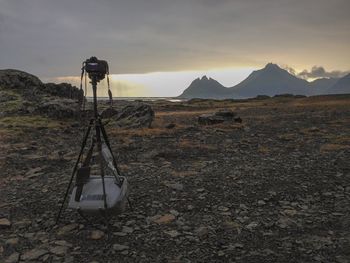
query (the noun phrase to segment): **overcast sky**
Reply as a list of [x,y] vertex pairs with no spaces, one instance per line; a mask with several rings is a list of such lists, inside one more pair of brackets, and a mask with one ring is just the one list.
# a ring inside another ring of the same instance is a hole
[[[189,71],[199,74],[213,70],[224,69],[228,72],[259,68],[270,62],[286,65],[300,72],[316,66],[325,68],[325,72],[330,71],[346,71],[350,69],[350,0],[182,0],[61,0],[0,0],[0,68],[16,68],[32,73],[44,79],[78,75],[82,61],[93,55],[109,62],[112,74],[128,74],[158,72]],[[237,76],[243,77],[247,74],[233,74],[232,82],[238,81]],[[178,82],[179,86],[186,82]]]

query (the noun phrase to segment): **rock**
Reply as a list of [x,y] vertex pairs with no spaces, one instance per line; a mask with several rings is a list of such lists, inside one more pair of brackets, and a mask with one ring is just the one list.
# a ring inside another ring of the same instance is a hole
[[80,116],[80,108],[78,104],[73,101],[65,99],[65,100],[61,99],[59,100],[54,100],[43,103],[39,105],[34,109],[34,113],[45,115],[52,118],[61,119],[72,118],[76,118]]
[[169,231],[164,231],[164,233],[168,235],[173,238],[174,238],[180,235],[180,233],[176,230],[171,230]]
[[256,222],[252,222],[246,226],[247,229],[251,231],[257,227],[258,225],[258,223]]
[[170,188],[175,190],[182,191],[184,187],[183,184],[179,183],[166,183],[166,186]]
[[117,126],[127,128],[140,128],[145,127],[150,128],[155,116],[153,109],[149,105],[143,104],[139,104],[135,105],[129,105],[122,109],[115,119],[117,123]]
[[78,228],[78,224],[73,223],[75,224],[70,224],[62,227],[58,230],[57,235],[60,236],[68,234],[77,228]]
[[120,244],[113,244],[113,249],[116,251],[121,251],[128,250],[129,248],[129,246]]
[[6,70],[0,70],[0,85],[7,88],[14,89],[33,89],[31,88],[42,86],[43,84],[40,80],[40,79],[35,76],[25,72],[17,70],[12,69],[8,69]]
[[169,211],[170,213],[176,217],[180,215],[180,213],[176,210],[173,209]]
[[27,251],[21,256],[21,260],[26,261],[32,260],[36,260],[45,255],[49,253],[47,250],[38,248],[37,248]]
[[12,254],[3,262],[6,263],[17,263],[19,261],[20,255],[20,254],[16,252]]
[[234,117],[234,122],[238,123],[242,123],[244,121],[239,117],[235,118]]
[[166,224],[171,222],[175,220],[177,218],[172,214],[167,214],[160,216],[156,216],[152,221],[158,224]]
[[219,206],[217,209],[218,211],[225,212],[229,211],[229,208],[224,206]]
[[127,226],[123,226],[122,231],[123,233],[127,233],[128,234],[133,232],[135,230],[132,228]]
[[0,218],[0,229],[3,228],[7,228],[11,227],[11,222],[6,218]]
[[118,111],[111,107],[108,108],[102,111],[101,116],[102,119],[107,119],[117,115],[118,113]]
[[236,115],[237,114],[230,110],[220,110],[220,111],[213,113],[203,114],[198,117],[198,123],[201,125],[211,125],[225,122],[226,121],[232,121]]
[[209,229],[207,227],[201,226],[203,227],[200,227],[195,230],[195,234],[200,238],[203,239],[201,238],[205,238],[208,234],[209,233]]
[[165,128],[170,129],[172,129],[176,127],[177,126],[173,123],[171,123],[167,125],[166,124]]
[[54,254],[58,256],[63,256],[67,254],[68,248],[69,247],[63,246],[54,246],[56,247],[52,247],[49,249],[50,253]]
[[74,246],[70,243],[64,240],[58,240],[54,242],[55,245],[62,246],[70,247]]
[[9,238],[11,239],[7,239],[5,242],[5,244],[13,246],[18,244],[19,240],[19,238]]
[[84,95],[83,91],[72,85],[68,83],[62,83],[58,84],[52,83],[46,83],[46,84],[39,86],[41,91],[51,95],[60,97],[65,98],[81,101],[83,100]]
[[94,240],[98,240],[104,237],[105,233],[103,231],[99,230],[94,230],[91,232],[90,239]]
[[187,205],[187,210],[191,211],[192,210],[194,209],[194,206],[192,205]]
[[259,206],[262,206],[266,204],[266,202],[262,200],[259,200],[258,203]]

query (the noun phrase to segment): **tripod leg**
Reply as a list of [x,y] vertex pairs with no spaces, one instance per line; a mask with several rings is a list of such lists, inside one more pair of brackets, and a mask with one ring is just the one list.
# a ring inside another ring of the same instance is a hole
[[80,152],[73,169],[71,177],[67,188],[58,214],[56,220],[56,224],[58,224],[62,211],[68,195],[69,193],[70,188],[73,181],[74,176],[76,172],[79,162],[85,147],[89,133],[90,133],[93,122],[93,120],[90,120],[89,126],[84,136]]
[[[118,175],[122,175],[121,174],[116,161],[113,153],[111,147],[106,131],[100,119],[99,121],[100,125],[102,134],[105,142],[111,154],[113,159],[113,163],[117,171]],[[119,178],[117,178],[117,181],[120,182]]]

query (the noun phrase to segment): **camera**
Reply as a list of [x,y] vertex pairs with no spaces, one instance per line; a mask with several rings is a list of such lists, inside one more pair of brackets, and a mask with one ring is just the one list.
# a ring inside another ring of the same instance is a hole
[[91,79],[95,77],[97,82],[105,78],[105,75],[109,73],[108,64],[105,60],[99,60],[95,57],[91,57],[84,62],[84,66],[85,72],[87,72],[89,76],[90,80]]

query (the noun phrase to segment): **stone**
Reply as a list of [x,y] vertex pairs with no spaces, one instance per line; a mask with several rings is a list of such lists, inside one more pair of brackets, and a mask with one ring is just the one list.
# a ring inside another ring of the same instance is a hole
[[16,252],[12,254],[3,262],[6,263],[17,263],[19,261],[20,255],[18,252]]
[[[212,125],[221,123],[234,120],[234,118],[236,115],[236,113],[228,109],[223,109],[225,110],[222,110],[212,113],[203,114],[198,117],[198,123],[201,125]],[[236,121],[239,122],[239,120]]]
[[258,223],[253,221],[254,222],[252,222],[246,226],[247,229],[251,231],[257,227],[258,225]]
[[59,100],[53,100],[40,104],[34,109],[34,113],[45,115],[53,118],[60,119],[75,118],[79,117],[80,113],[80,109],[79,105],[75,102],[67,99],[61,99]]
[[158,224],[167,224],[175,220],[177,218],[172,214],[167,214],[160,216],[155,216],[157,217],[153,220],[152,221]]
[[224,206],[220,206],[216,209],[218,209],[218,211],[225,212],[229,211],[229,208]]
[[53,242],[55,243],[53,244],[60,246],[72,247],[73,245],[70,243],[64,240],[58,240]]
[[11,238],[7,240],[6,239],[5,244],[13,246],[18,244],[19,240],[19,238]]
[[113,250],[117,251],[121,251],[128,250],[129,248],[129,246],[120,244],[113,244]]
[[3,228],[7,228],[11,227],[11,222],[6,218],[0,218],[0,229]]
[[105,119],[112,118],[112,117],[117,115],[118,113],[119,112],[115,109],[111,107],[108,108],[102,111],[101,116],[102,119]]
[[191,211],[192,210],[194,209],[194,206],[192,205],[187,205],[187,210]]
[[184,187],[183,184],[179,183],[167,183],[166,186],[170,188],[178,191],[182,191]]
[[94,240],[98,240],[104,237],[105,233],[103,231],[99,230],[94,230],[91,232],[90,239]]
[[155,116],[153,109],[149,105],[143,104],[139,104],[135,105],[129,105],[122,109],[114,119],[115,119],[118,127],[129,128],[141,128],[143,127],[150,128]]
[[170,213],[176,217],[180,215],[180,213],[176,210],[173,209],[169,211]]
[[70,224],[62,227],[58,230],[57,235],[60,236],[68,234],[74,230],[78,228],[78,224],[72,223],[74,224]]
[[164,231],[164,233],[168,235],[173,238],[174,238],[180,235],[180,233],[176,230],[171,230],[169,231]]
[[200,238],[202,239],[202,238],[206,237],[209,233],[209,229],[206,227],[202,226],[200,227],[195,230],[195,234]]
[[49,253],[47,250],[38,248],[34,248],[34,249],[27,251],[21,256],[21,260],[26,261],[32,260],[36,260],[45,255]]
[[50,253],[54,254],[58,256],[63,256],[67,254],[68,248],[69,247],[63,246],[54,246],[56,247],[52,247],[49,249]]
[[165,126],[165,128],[170,129],[172,129],[176,127],[176,124],[172,123],[169,123],[169,124]]
[[127,233],[128,234],[133,232],[135,230],[132,228],[127,226],[123,226],[122,231],[123,233]]

